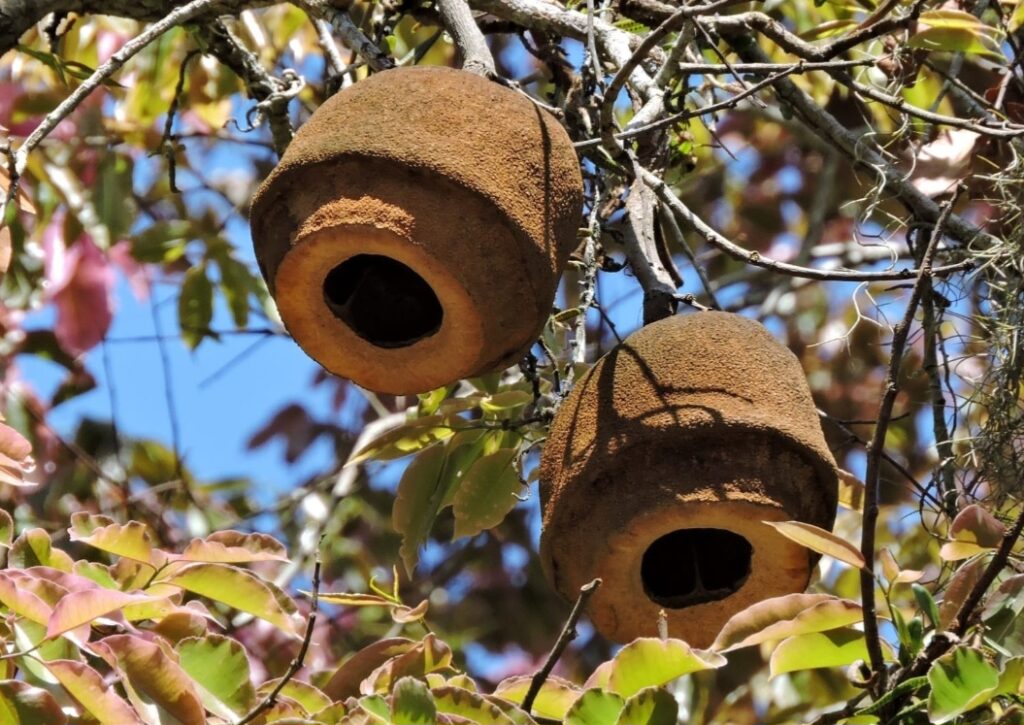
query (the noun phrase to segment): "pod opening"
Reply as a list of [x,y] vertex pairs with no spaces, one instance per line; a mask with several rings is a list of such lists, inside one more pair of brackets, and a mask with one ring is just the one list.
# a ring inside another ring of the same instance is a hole
[[443,318],[443,309],[435,293],[423,278],[408,266],[389,257],[379,255],[361,254],[346,259],[330,271],[324,280],[323,291],[325,301],[332,313],[360,337],[381,348],[398,348],[408,346],[439,331]]
[[750,574],[753,549],[744,537],[727,530],[711,528],[689,528],[676,530],[662,536],[653,542],[644,553],[641,565],[641,577],[645,592],[652,601],[666,608],[676,609],[724,599],[740,589]]

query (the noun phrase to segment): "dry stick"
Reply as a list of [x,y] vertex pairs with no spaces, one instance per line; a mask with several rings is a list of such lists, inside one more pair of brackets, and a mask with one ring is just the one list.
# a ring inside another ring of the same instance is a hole
[[[651,191],[638,176],[632,182],[625,204],[629,219],[622,232],[626,256],[631,268],[643,290],[643,324],[647,325],[675,314],[677,305],[675,280],[658,253],[655,237],[654,226],[657,222],[657,203]],[[634,169],[641,169],[638,163],[634,162]]]
[[462,69],[489,78],[496,75],[494,60],[482,32],[476,23],[466,0],[437,0],[437,7],[444,26],[451,37],[462,58]]
[[395,60],[380,48],[369,38],[362,31],[352,20],[347,11],[332,6],[328,0],[293,0],[293,3],[299,6],[309,14],[322,18],[330,23],[341,37],[347,47],[361,57],[373,71],[382,71],[395,67]]
[[218,0],[194,0],[168,13],[164,18],[148,27],[143,33],[128,41],[104,63],[100,66],[52,111],[45,116],[42,121],[25,140],[13,156],[10,171],[11,178],[4,205],[5,209],[15,197],[20,178],[26,167],[30,153],[97,88],[118,71],[126,62],[167,31],[190,20],[216,4]]
[[872,669],[876,676],[876,693],[884,691],[887,686],[875,604],[875,585],[874,570],[876,529],[879,512],[879,486],[881,453],[884,449],[886,435],[899,389],[899,373],[910,330],[925,287],[924,282],[931,274],[931,263],[961,189],[958,189],[953,198],[944,204],[920,263],[920,268],[902,321],[894,328],[889,365],[883,385],[883,395],[873,436],[867,450],[864,505],[861,550],[865,563],[860,572],[862,608],[864,616],[864,631]]
[[[799,266],[767,258],[757,252],[744,249],[717,232],[685,205],[657,175],[641,167],[640,172],[642,178],[677,216],[688,224],[709,244],[735,259],[785,275],[820,280],[866,281],[907,280],[920,274],[921,269],[909,269],[881,271],[824,270]],[[969,259],[959,263],[929,269],[929,275],[936,277],[944,276],[969,268],[974,263]]]
[[581,587],[579,595],[557,640],[542,668],[534,676],[522,704],[523,711],[530,714],[535,700],[545,682],[567,646],[577,635],[575,627],[590,598],[601,584],[602,580],[598,578]]
[[712,309],[719,310],[723,309],[717,299],[710,281],[702,265],[689,245],[673,214],[663,203],[659,208],[659,213],[663,226],[682,249],[692,268],[696,273],[705,293],[710,301]]
[[201,35],[205,40],[211,53],[223,64],[232,70],[244,82],[248,95],[258,103],[248,114],[251,126],[258,123],[261,117],[266,118],[270,127],[273,145],[278,156],[282,155],[293,138],[293,129],[288,113],[288,102],[302,89],[303,84],[292,71],[291,77],[294,82],[273,77],[264,67],[257,56],[247,48],[222,21],[218,20],[212,24],[201,29]]
[[[622,132],[614,134],[614,140],[623,140],[641,135],[656,130],[672,126],[684,121],[718,111],[735,107],[743,100],[765,87],[771,85],[777,80],[790,74],[802,72],[802,65],[794,64],[723,101],[696,109],[679,112],[640,126],[632,127]],[[598,146],[605,142],[600,138],[595,138],[573,143],[576,149],[584,149]]]
[[1010,138],[1024,136],[1024,126],[1003,122],[998,125],[990,125],[967,119],[963,119],[936,113],[920,108],[908,103],[903,99],[883,92],[855,81],[847,72],[837,71],[830,73],[837,81],[859,94],[914,117],[939,125],[943,125],[972,131],[978,134],[1001,138]]
[[310,646],[318,611],[321,564],[321,560],[318,546],[316,554],[311,586],[311,609],[300,649],[296,656],[291,662],[287,671],[274,688],[262,701],[241,720],[235,725],[246,725],[252,722],[275,704],[278,695],[303,666],[306,655]]
[[[918,220],[931,224],[936,223],[941,211],[938,204],[915,187],[905,172],[884,159],[878,150],[866,143],[864,137],[846,128],[831,114],[819,105],[789,79],[783,78],[774,83],[780,101],[788,105],[803,122],[840,150],[856,164],[880,174],[884,179],[885,188],[899,198]],[[994,236],[982,231],[959,216],[951,213],[945,225],[947,233],[956,240],[965,243],[987,241],[991,244],[1000,243]],[[727,35],[726,40],[731,44],[743,60],[749,62],[763,62],[769,59],[750,37]],[[934,268],[933,275],[941,276],[941,268]]]

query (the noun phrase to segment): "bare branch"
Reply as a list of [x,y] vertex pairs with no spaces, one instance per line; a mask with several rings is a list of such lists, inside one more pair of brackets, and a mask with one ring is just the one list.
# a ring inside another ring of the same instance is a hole
[[204,26],[201,32],[213,55],[238,75],[246,85],[249,96],[258,102],[254,112],[268,120],[275,149],[280,157],[293,137],[293,129],[288,113],[288,103],[302,88],[299,77],[293,72],[284,79],[275,78],[264,68],[255,54],[248,50],[223,22],[217,21],[209,26]]
[[[873,281],[911,279],[921,272],[916,269],[877,271],[827,270],[804,267],[763,257],[760,253],[742,248],[713,229],[678,198],[661,178],[646,169],[640,168],[639,173],[643,179],[666,205],[711,245],[731,257],[749,264],[765,268],[784,275],[822,280]],[[929,269],[929,275],[940,277],[970,268],[973,263],[968,259],[959,263]]]
[[585,608],[588,601],[602,583],[600,579],[595,579],[580,588],[580,593],[558,638],[542,668],[534,676],[522,703],[522,709],[529,715],[535,700],[545,682],[567,646],[577,636],[576,625]]
[[341,37],[346,46],[364,60],[369,67],[375,71],[382,71],[395,67],[395,60],[380,48],[369,38],[362,31],[351,19],[346,11],[335,7],[327,0],[294,0],[295,4],[301,7],[308,13],[329,22]]
[[466,0],[437,0],[437,5],[444,26],[453,40],[462,60],[463,70],[490,78],[496,74],[494,61],[484,36],[474,19]]
[[643,290],[643,321],[645,325],[675,314],[677,306],[676,286],[670,273],[662,263],[656,246],[654,227],[656,222],[657,202],[651,189],[638,176],[632,184],[626,202],[629,219],[624,231],[626,257]]
[[147,28],[144,32],[127,42],[105,62],[101,65],[52,111],[46,115],[40,123],[25,140],[14,155],[14,166],[10,185],[7,196],[7,204],[14,198],[19,180],[27,165],[29,156],[38,145],[96,89],[123,67],[127,61],[169,30],[187,22],[219,5],[218,0],[194,0],[173,10]]
[[875,582],[874,571],[876,531],[879,508],[880,461],[899,386],[899,373],[911,327],[925,290],[925,281],[932,276],[931,264],[952,212],[952,207],[959,196],[959,192],[945,204],[933,230],[926,249],[922,255],[915,283],[902,320],[894,329],[889,364],[883,387],[883,395],[873,436],[867,450],[865,481],[865,500],[862,529],[861,550],[865,563],[860,572],[862,609],[864,614],[864,631],[872,669],[877,676],[875,692],[882,692],[887,687],[884,656],[882,651],[875,605]]
[[[905,173],[887,161],[860,135],[849,130],[827,111],[817,104],[788,78],[782,78],[773,82],[780,100],[788,105],[806,123],[833,143],[857,164],[882,174],[887,189],[901,200],[919,220],[932,224],[936,223],[940,214],[940,206],[933,200],[919,191],[910,181]],[[952,213],[947,221],[946,230],[951,237],[965,244],[972,242],[997,243],[996,239],[971,224],[957,215]],[[742,59],[749,62],[767,62],[767,56],[749,37],[727,37]]]

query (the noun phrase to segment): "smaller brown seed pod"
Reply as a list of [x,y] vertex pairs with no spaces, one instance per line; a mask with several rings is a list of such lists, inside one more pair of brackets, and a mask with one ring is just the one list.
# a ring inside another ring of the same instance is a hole
[[376,74],[334,95],[301,127],[277,167],[257,191],[252,204],[251,225],[257,258],[288,330],[302,348],[328,370],[375,391],[397,394],[419,393],[508,365],[523,355],[537,337],[551,309],[559,276],[574,246],[582,205],[582,183],[577,156],[563,127],[522,94],[467,72],[437,67],[407,67]]
[[760,600],[806,589],[815,559],[807,549],[779,535],[766,521],[798,520],[831,529],[839,496],[835,462],[826,444],[806,380],[797,358],[756,322],[729,313],[703,312],[668,318],[646,326],[608,353],[582,378],[558,411],[542,455],[540,485],[543,514],[541,557],[548,578],[566,598],[574,598],[583,584],[599,576],[604,582],[590,602],[590,615],[599,631],[614,642],[656,635],[659,609],[667,613],[670,634],[699,647],[709,646],[730,616]]

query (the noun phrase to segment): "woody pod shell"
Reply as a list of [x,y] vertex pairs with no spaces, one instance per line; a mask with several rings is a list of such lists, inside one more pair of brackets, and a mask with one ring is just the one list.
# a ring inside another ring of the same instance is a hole
[[577,156],[563,127],[524,95],[473,74],[442,67],[404,67],[375,74],[330,97],[299,130],[275,169],[260,187],[252,201],[251,224],[257,259],[286,326],[301,347],[328,370],[374,391],[397,394],[419,393],[506,366],[521,357],[535,340],[549,314],[560,273],[574,247],[582,203],[582,183]]
[[667,613],[669,634],[700,648],[710,645],[729,617],[757,601],[806,589],[816,557],[807,549],[781,536],[764,521],[798,520],[831,529],[839,493],[835,463],[826,444],[804,374],[795,356],[758,323],[723,311],[668,318],[646,326],[608,353],[581,379],[556,414],[541,460],[540,487],[543,516],[541,558],[547,577],[568,600],[577,597],[580,587],[598,576],[604,581],[590,601],[590,615],[599,632],[618,643],[656,634],[659,609]]

